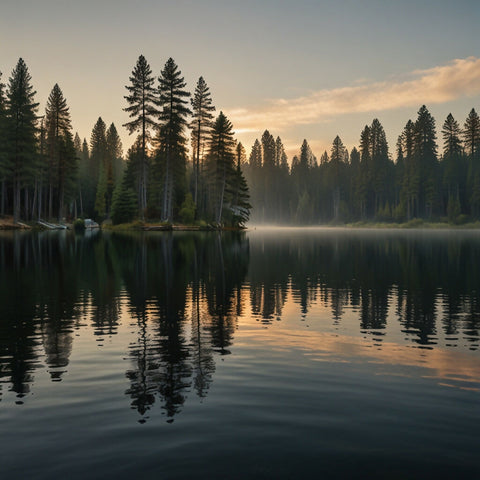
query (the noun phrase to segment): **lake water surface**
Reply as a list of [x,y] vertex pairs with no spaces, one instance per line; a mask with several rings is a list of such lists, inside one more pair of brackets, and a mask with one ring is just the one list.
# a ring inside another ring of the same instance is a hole
[[257,229],[238,234],[149,232],[144,234],[95,233],[78,236],[68,232],[0,233],[0,477],[23,479],[113,479],[146,478],[176,479],[423,478],[480,478],[480,231],[428,231],[317,229]]

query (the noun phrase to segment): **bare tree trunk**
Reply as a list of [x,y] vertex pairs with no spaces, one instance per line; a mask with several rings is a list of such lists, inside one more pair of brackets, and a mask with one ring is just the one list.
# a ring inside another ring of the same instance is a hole
[[170,181],[169,174],[169,155],[167,152],[166,165],[165,179],[164,186],[162,212],[162,220],[167,222],[168,218],[168,209],[169,189],[169,185]]
[[39,179],[35,178],[34,192],[33,195],[31,213],[31,218],[34,219],[35,215],[36,206],[37,198],[38,180]]
[[28,188],[26,185],[24,192],[24,204],[25,216],[25,220],[28,221],[29,217],[29,201]]
[[19,181],[15,178],[14,185],[14,189],[13,214],[14,212],[13,219],[14,223],[17,223],[20,219],[20,186]]
[[64,209],[64,188],[63,184],[62,184],[59,189],[59,203],[58,220],[60,223],[63,219]]
[[83,212],[83,201],[82,194],[81,185],[79,185],[79,191],[80,209],[80,215],[82,219],[84,217]]
[[220,226],[221,222],[221,219],[223,208],[224,195],[226,179],[226,168],[224,165],[223,174],[222,185],[221,189],[220,200],[218,216],[217,222]]
[[49,215],[49,221],[53,216],[53,198],[52,200],[53,195],[53,191],[51,183],[49,185],[49,204],[48,209]]
[[42,182],[40,182],[38,193],[38,220],[42,219],[41,218],[42,204],[42,196],[43,198],[42,191]]
[[1,207],[0,212],[3,217],[5,214],[6,193],[6,190],[5,179],[2,179],[1,186]]

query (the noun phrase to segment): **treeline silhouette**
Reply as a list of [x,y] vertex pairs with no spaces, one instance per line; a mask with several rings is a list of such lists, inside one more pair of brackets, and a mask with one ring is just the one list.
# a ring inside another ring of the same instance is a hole
[[55,84],[47,100],[45,114],[39,115],[30,73],[23,59],[19,60],[7,84],[0,83],[0,215],[13,215],[15,221],[88,217],[122,223],[138,218],[157,221],[242,226],[250,218],[255,222],[298,224],[316,224],[364,221],[406,222],[415,219],[461,223],[480,219],[480,119],[474,108],[461,126],[449,113],[442,126],[443,151],[439,153],[435,120],[426,107],[421,107],[415,120],[408,120],[392,153],[380,121],[375,119],[361,131],[359,145],[348,152],[339,136],[334,139],[330,150],[317,158],[305,139],[298,154],[289,161],[280,137],[275,138],[267,129],[253,145],[248,160],[245,147],[234,139],[234,127],[222,111],[216,117],[210,90],[203,76],[198,79],[193,95],[188,91],[182,73],[171,57],[156,77],[144,56],[140,55],[129,78],[123,104],[129,120],[124,127],[137,137],[125,156],[116,126],[99,117],[92,130],[89,142],[73,132],[68,104],[59,85]]
[[[200,76],[192,99],[180,70],[171,57],[156,78],[145,58],[141,54],[126,86],[126,108],[130,120],[124,125],[131,134],[137,134],[134,144],[128,151],[124,161],[121,141],[114,123],[108,126],[100,116],[92,129],[89,143],[73,133],[69,108],[60,86],[55,84],[48,98],[44,115],[39,115],[30,73],[23,59],[19,59],[7,85],[0,83],[0,216],[12,215],[15,222],[22,220],[91,218],[122,223],[131,222],[134,218],[160,220],[166,222],[181,221],[185,223],[206,222],[234,227],[242,226],[248,219],[250,210],[248,187],[242,172],[238,153],[243,147],[235,141],[232,124],[221,111],[216,119],[209,89],[204,79]],[[189,159],[187,145],[189,129],[193,155]]]
[[289,297],[299,306],[300,317],[307,318],[312,307],[319,303],[332,311],[328,319],[332,326],[340,325],[346,314],[358,316],[358,332],[371,333],[372,337],[388,339],[387,322],[398,322],[406,343],[429,349],[439,343],[446,346],[479,350],[480,310],[479,278],[480,247],[473,233],[450,234],[435,232],[428,234],[383,232],[380,242],[375,232],[350,232],[327,231],[281,235],[277,233],[198,234],[185,232],[170,234],[103,234],[81,237],[70,234],[49,232],[0,236],[0,398],[4,387],[16,393],[20,403],[34,383],[35,372],[45,367],[53,381],[61,381],[68,367],[76,333],[86,326],[93,329],[100,349],[107,337],[117,333],[121,316],[128,318],[136,337],[129,346],[125,371],[129,384],[125,392],[143,422],[154,404],[159,404],[170,421],[181,411],[191,391],[201,398],[206,396],[214,377],[216,357],[230,354],[239,317],[251,314],[266,326],[283,319],[283,310]]
[[339,136],[334,139],[330,152],[325,151],[318,160],[305,139],[298,154],[289,163],[280,137],[275,138],[267,129],[260,140],[256,139],[244,168],[250,190],[253,209],[251,219],[253,223],[317,224],[365,221],[406,222],[415,218],[460,223],[480,219],[480,118],[473,108],[461,128],[450,113],[442,126],[443,152],[439,155],[435,120],[426,107],[422,106],[415,121],[409,120],[398,138],[395,155],[390,151],[384,130],[379,120],[375,119],[361,131],[359,146],[348,152]]

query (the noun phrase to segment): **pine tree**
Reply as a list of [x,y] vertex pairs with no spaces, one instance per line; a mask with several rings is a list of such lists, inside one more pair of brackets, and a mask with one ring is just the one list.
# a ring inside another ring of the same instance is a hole
[[110,216],[112,203],[112,197],[115,185],[121,177],[123,170],[122,149],[122,144],[114,123],[112,123],[106,133],[105,171],[106,182],[105,195],[105,213],[107,220]]
[[287,158],[287,156],[285,152],[284,146],[280,137],[278,135],[275,141],[275,166],[279,167],[283,166],[288,165]]
[[232,179],[231,184],[227,186],[227,190],[230,199],[229,204],[229,209],[231,218],[230,223],[233,228],[244,227],[248,220],[250,215],[251,206],[249,202],[250,198],[248,186],[242,171],[241,163],[241,157],[238,153],[238,148],[237,151],[237,156],[236,167]]
[[472,108],[465,122],[464,127],[463,133],[465,153],[466,153],[471,161],[477,161],[480,156],[480,118],[476,111]]
[[419,163],[414,151],[415,141],[415,125],[410,119],[405,126],[401,136],[401,143],[404,162],[404,175],[401,190],[401,197],[406,206],[406,216],[408,220],[418,215],[418,207],[420,191],[420,183],[421,181]]
[[263,158],[263,170],[262,174],[263,182],[262,190],[263,194],[261,201],[263,209],[263,221],[267,220],[271,221],[275,219],[275,213],[277,209],[276,200],[276,183],[277,179],[276,162],[276,145],[275,140],[268,130],[265,130],[261,138]]
[[435,121],[424,104],[419,111],[414,130],[414,152],[417,162],[417,168],[419,168],[420,182],[421,187],[420,192],[420,204],[423,214],[430,219],[437,201],[436,193],[438,190],[437,185],[438,181],[437,177],[438,173],[437,147],[436,140]]
[[131,179],[129,178],[127,170],[126,170],[121,181],[117,186],[114,191],[112,200],[111,217],[114,224],[127,223],[133,220],[138,210],[136,194],[131,184]]
[[20,58],[10,77],[6,103],[7,125],[8,173],[13,186],[13,214],[14,222],[18,222],[20,218],[21,204],[20,196],[21,188],[31,181],[36,154],[36,128],[38,103],[34,103],[35,92],[31,84],[31,78],[24,60]]
[[[444,141],[443,158],[443,181],[446,191],[444,196],[447,202],[447,213],[451,221],[452,216],[457,210],[457,205],[459,210],[457,217],[461,212],[461,198],[464,196],[466,171],[463,155],[463,151],[461,139],[461,130],[458,123],[450,113],[443,124],[442,135]],[[456,206],[453,209],[452,205]]]
[[56,196],[57,202],[57,217],[59,221],[63,218],[64,212],[64,204],[66,189],[72,185],[74,177],[76,173],[76,159],[71,127],[71,122],[69,110],[67,103],[59,86],[55,84],[47,100],[45,120],[46,128],[47,166],[47,176],[49,189],[48,193],[49,217],[52,217],[54,196]]
[[236,147],[236,164],[241,166],[242,170],[247,164],[246,151],[241,142],[239,142]]
[[147,177],[148,165],[147,144],[150,137],[150,128],[156,128],[156,118],[158,115],[157,107],[158,103],[157,93],[154,84],[155,80],[152,74],[151,69],[144,56],[140,55],[129,79],[131,84],[125,87],[129,93],[125,98],[129,106],[124,109],[133,120],[124,124],[130,134],[136,132],[140,132],[141,140],[141,153],[142,153],[138,184],[139,188],[138,194],[141,214],[143,219],[147,203]]
[[7,124],[6,108],[5,85],[1,80],[2,72],[0,72],[0,215],[4,216],[5,212],[6,196],[7,158]]
[[384,129],[378,119],[374,119],[369,129],[370,135],[370,139],[369,144],[370,148],[371,168],[370,176],[374,199],[374,214],[388,202],[388,194],[391,190],[390,185],[388,183],[389,179],[392,178],[393,169],[389,157],[388,145]]
[[371,184],[372,168],[371,149],[370,142],[371,140],[370,127],[366,124],[360,135],[360,173],[357,179],[356,186],[357,196],[359,201],[360,213],[362,220],[373,214],[370,207],[371,199]]
[[349,180],[348,193],[348,197],[352,212],[354,212],[356,216],[360,215],[361,211],[359,207],[359,200],[358,181],[361,173],[360,166],[360,153],[355,146],[350,152],[349,173],[350,171]]
[[189,127],[192,129],[191,140],[193,155],[194,194],[193,197],[195,204],[198,204],[198,199],[199,179],[201,175],[201,166],[203,163],[203,158],[205,142],[212,126],[212,121],[214,117],[212,113],[215,109],[212,103],[211,95],[208,87],[203,77],[200,77],[197,84],[191,103],[192,109],[192,120]]
[[213,212],[216,223],[220,225],[224,217],[224,212],[225,194],[229,184],[231,183],[234,170],[235,148],[235,141],[233,137],[233,127],[231,123],[221,111],[213,126],[209,143],[208,160],[208,166],[209,176],[211,183],[210,197],[212,202]]
[[444,141],[444,145],[443,154],[444,158],[459,156],[462,152],[461,135],[461,131],[458,122],[454,118],[451,113],[449,113],[443,125],[442,132],[442,136]]
[[276,159],[276,153],[275,151],[276,147],[275,140],[268,130],[265,130],[262,136],[261,142],[262,146],[263,160],[263,166],[266,171],[271,171],[275,165]]
[[468,162],[468,196],[471,213],[477,218],[480,214],[480,118],[475,109],[472,109],[467,118],[464,125],[463,135],[465,151]]
[[[78,163],[78,184],[79,192],[80,212],[80,216],[83,218],[88,210],[89,200],[90,195],[94,196],[89,192],[89,188],[92,184],[90,176],[90,160],[89,147],[86,138],[84,138],[81,144],[81,149],[78,155],[79,160]],[[93,208],[93,200],[92,203],[92,210]]]
[[39,137],[38,141],[39,145],[38,152],[38,156],[36,164],[35,179],[35,188],[32,209],[32,219],[36,216],[37,220],[40,220],[42,216],[46,217],[45,206],[43,186],[46,175],[46,169],[48,164],[47,155],[47,148],[45,120],[45,116],[42,116],[40,122]]
[[249,164],[251,168],[256,169],[261,168],[262,164],[262,148],[260,143],[258,139],[256,139],[252,148],[249,159]]
[[159,116],[160,124],[158,138],[159,149],[157,157],[163,179],[163,196],[161,214],[163,222],[172,220],[175,194],[180,198],[184,199],[186,156],[186,140],[184,131],[187,126],[187,116],[191,113],[187,105],[187,99],[191,94],[185,90],[186,83],[173,59],[169,58],[159,78],[159,105],[161,109]]
[[104,217],[106,210],[105,196],[107,189],[106,154],[107,147],[106,140],[106,124],[100,116],[92,130],[90,142],[90,160],[89,158],[91,180],[89,185],[90,201],[94,201],[94,210],[98,217]]
[[78,132],[76,132],[74,138],[74,146],[77,157],[80,158],[80,157],[82,153],[82,142]]
[[333,141],[330,156],[329,173],[330,183],[332,190],[332,195],[333,217],[334,221],[338,221],[340,217],[340,210],[341,192],[343,185],[343,177],[345,164],[344,160],[346,150],[338,134]]

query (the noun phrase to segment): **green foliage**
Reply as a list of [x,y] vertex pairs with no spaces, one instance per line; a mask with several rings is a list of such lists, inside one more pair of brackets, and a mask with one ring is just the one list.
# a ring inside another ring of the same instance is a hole
[[111,218],[114,225],[131,222],[138,213],[137,201],[137,197],[133,189],[129,185],[128,178],[125,174],[122,181],[115,189],[113,194],[112,211]]
[[458,196],[456,196],[450,195],[448,201],[447,209],[447,213],[448,221],[451,223],[455,223],[457,219],[460,215],[461,209],[460,202]]
[[10,77],[6,99],[6,110],[7,158],[6,167],[7,175],[13,186],[13,216],[15,222],[19,221],[21,209],[20,189],[24,184],[31,185],[33,181],[37,151],[36,133],[38,104],[33,100],[36,94],[31,83],[31,78],[24,60],[20,58]]
[[64,205],[66,199],[70,199],[75,196],[75,192],[77,169],[77,157],[74,144],[69,110],[67,103],[59,86],[55,84],[47,101],[45,117],[45,125],[46,135],[45,139],[47,164],[46,165],[46,178],[49,186],[48,193],[49,218],[53,217],[53,203],[57,205],[56,209],[57,217],[59,221],[65,216]]
[[308,223],[311,216],[312,205],[310,199],[308,192],[304,191],[301,197],[299,198],[295,216],[297,224],[304,224]]
[[[157,188],[161,191],[160,204],[163,221],[172,220],[175,200],[184,196],[187,152],[186,147],[187,140],[185,134],[185,130],[188,124],[187,117],[191,112],[187,106],[190,93],[185,90],[186,83],[173,59],[169,58],[159,78],[159,104],[160,109],[159,118],[160,124],[158,130],[157,142],[158,146],[155,171]],[[159,198],[159,190],[153,198]]]
[[144,56],[140,55],[129,79],[131,83],[126,88],[129,94],[124,97],[129,105],[124,109],[132,120],[124,125],[130,133],[139,132],[138,146],[140,150],[138,174],[137,172],[138,197],[142,218],[147,205],[147,179],[148,163],[147,144],[150,138],[150,128],[157,128],[156,119],[158,115],[158,101],[157,94],[154,84],[155,80],[150,67]]
[[455,220],[455,224],[460,225],[464,225],[468,223],[469,221],[469,216],[465,214],[460,214]]
[[235,143],[233,136],[233,125],[221,111],[214,124],[209,144],[209,150],[207,162],[207,170],[210,182],[209,187],[209,196],[211,208],[210,213],[210,218],[219,225],[225,220],[224,215],[224,207],[227,202],[227,191],[231,188],[234,175]]
[[192,156],[193,170],[193,199],[196,204],[200,205],[203,215],[205,212],[205,181],[203,169],[203,154],[205,145],[213,123],[213,112],[215,108],[212,104],[211,94],[207,85],[203,77],[200,77],[197,84],[191,103],[192,109],[192,119],[190,124],[191,132],[191,142],[193,154]]
[[106,209],[106,197],[107,187],[106,174],[104,165],[101,165],[99,175],[96,193],[95,206],[96,217],[101,218],[105,217]]
[[181,206],[179,214],[181,219],[183,223],[188,225],[192,224],[195,218],[195,213],[196,207],[192,197],[191,193],[187,193],[184,201]]
[[241,158],[239,155],[237,166],[231,180],[227,186],[228,199],[229,207],[228,221],[230,225],[235,228],[243,228],[249,219],[251,207],[249,191],[247,183],[241,168]]
[[[222,111],[213,124],[213,107],[209,89],[203,77],[199,78],[192,100],[180,71],[171,57],[160,73],[158,89],[154,87],[155,77],[141,54],[130,77],[126,98],[129,121],[125,125],[129,132],[139,134],[123,162],[121,140],[113,123],[108,129],[100,116],[92,130],[90,145],[77,134],[73,137],[68,106],[59,85],[55,84],[48,99],[45,118],[36,116],[38,106],[25,62],[20,59],[9,80],[8,88],[0,81],[0,214],[13,213],[15,219],[24,218],[74,215],[97,216],[109,218],[115,205],[115,222],[147,214],[151,218],[172,222],[179,218],[188,223],[201,220],[222,225],[242,226],[252,217],[252,221],[279,222],[323,223],[361,220],[391,222],[445,218],[454,224],[463,216],[474,221],[480,217],[480,119],[474,108],[470,111],[462,129],[450,113],[447,117],[441,131],[443,142],[442,156],[438,159],[435,120],[424,104],[420,109],[415,121],[408,121],[397,141],[395,162],[391,159],[384,129],[377,118],[361,130],[359,145],[352,148],[350,155],[337,134],[329,151],[322,154],[319,162],[305,139],[290,165],[281,139],[264,130],[261,140],[255,141],[248,159],[243,145],[234,140],[233,127]],[[192,161],[188,164],[187,127],[191,128]],[[157,131],[156,139],[150,136],[150,131]]]
[[74,231],[78,233],[81,233],[85,231],[85,224],[84,219],[80,218],[79,218],[75,220],[73,224]]
[[472,108],[465,122],[463,131],[464,145],[465,151],[468,156],[470,160],[474,161],[478,159],[480,155],[480,118],[476,111]]
[[424,223],[423,219],[419,218],[414,218],[405,223],[405,227],[408,228],[419,228],[423,226],[424,224]]

